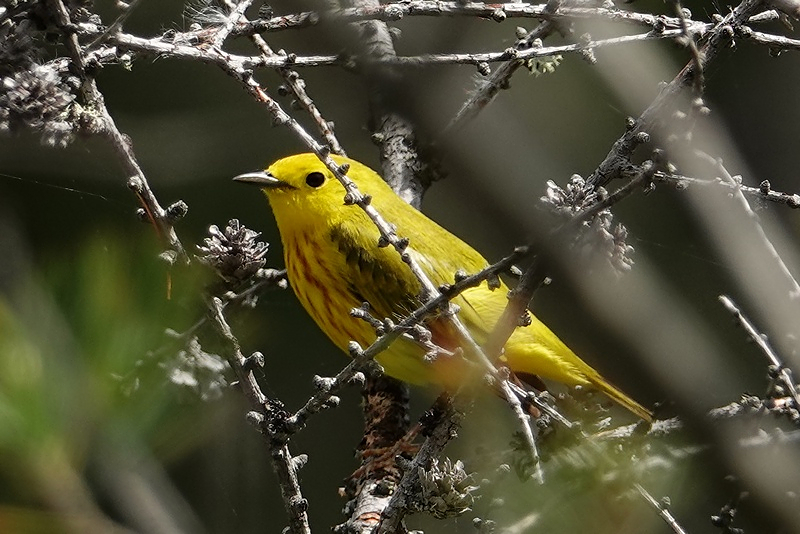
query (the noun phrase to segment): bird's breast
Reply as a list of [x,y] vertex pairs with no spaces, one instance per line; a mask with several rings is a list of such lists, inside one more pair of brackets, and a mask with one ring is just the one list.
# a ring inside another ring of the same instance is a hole
[[371,343],[375,337],[374,331],[368,324],[352,317],[350,311],[361,304],[347,290],[347,280],[338,265],[340,263],[335,256],[340,254],[330,242],[322,239],[316,239],[310,234],[300,234],[299,238],[284,243],[284,254],[288,277],[296,296],[306,311],[329,338],[342,350],[347,350],[349,341],[354,340],[363,345]]

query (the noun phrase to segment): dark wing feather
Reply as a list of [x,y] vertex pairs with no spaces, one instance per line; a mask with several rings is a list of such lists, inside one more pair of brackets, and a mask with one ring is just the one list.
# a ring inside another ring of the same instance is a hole
[[413,311],[419,304],[418,296],[421,286],[402,261],[398,253],[390,247],[381,248],[377,246],[377,229],[374,236],[363,238],[364,228],[359,232],[349,225],[336,225],[329,232],[329,238],[341,254],[341,261],[338,266],[348,292],[359,302],[368,302],[373,311],[373,315],[379,319],[389,318],[396,319]]
[[[348,219],[330,228],[329,237],[339,251],[342,260],[339,266],[349,292],[357,302],[368,302],[373,310],[373,316],[379,319],[391,318],[396,320],[407,315],[420,306],[419,294],[421,286],[393,247],[377,247],[379,232],[365,216],[362,224],[358,224],[357,219]],[[410,252],[425,273],[436,286],[454,283],[455,271],[462,269],[472,274],[487,265],[486,260],[471,247],[424,215],[406,204],[391,204],[382,210],[389,219],[405,222],[398,229],[399,236],[410,238]],[[459,315],[479,343],[483,342],[505,304],[507,288],[503,287],[491,293],[484,282],[478,287],[466,291],[452,300],[461,310]],[[444,346],[453,345],[444,339],[452,336],[448,328],[429,320],[436,342]],[[424,235],[414,231],[420,228],[426,229]]]

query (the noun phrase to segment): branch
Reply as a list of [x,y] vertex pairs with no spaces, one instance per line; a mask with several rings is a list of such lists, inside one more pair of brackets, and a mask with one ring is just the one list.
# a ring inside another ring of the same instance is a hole
[[689,49],[693,66],[693,74],[692,78],[694,95],[699,98],[702,97],[704,90],[705,78],[701,55],[697,47],[697,43],[694,37],[694,33],[687,18],[687,14],[681,4],[680,0],[671,0],[672,5],[680,24],[680,28],[683,34],[683,38],[678,41],[683,44]]
[[375,534],[395,534],[400,531],[400,526],[403,518],[410,507],[410,502],[418,492],[420,470],[430,468],[433,459],[439,456],[448,442],[454,437],[464,415],[448,403],[439,423],[433,429],[410,464],[406,467],[404,476],[382,513],[382,520]]
[[[427,176],[431,172],[419,153],[416,127],[400,110],[402,103],[396,86],[399,81],[398,73],[392,68],[397,59],[390,28],[383,22],[374,20],[351,23],[349,27],[357,32],[358,37],[355,61],[361,68],[361,75],[365,82],[369,96],[370,116],[369,122],[373,141],[379,146],[383,178],[398,195],[414,207],[419,208],[424,193],[431,181]],[[346,0],[356,9],[372,10],[383,8],[377,0]]]
[[742,26],[736,34],[742,38],[755,43],[768,46],[778,54],[785,50],[792,50],[796,51],[800,50],[800,40],[777,35],[769,34],[762,32],[755,31],[746,26]]
[[[696,187],[719,187],[729,189],[732,193],[736,190],[749,197],[785,205],[795,209],[800,208],[800,194],[787,193],[773,190],[769,181],[763,180],[758,188],[719,179],[715,180],[709,180],[663,171],[656,171],[653,175],[653,183],[663,183],[679,188],[684,188],[688,186]],[[633,166],[622,171],[622,177],[629,177],[639,172],[638,166]]]
[[[654,421],[644,432],[641,423],[635,423],[597,432],[586,437],[591,440],[600,442],[609,441],[625,441],[636,436],[649,439],[659,439],[668,437],[686,429],[684,422],[678,416],[667,419]],[[754,417],[762,419],[765,413],[772,411],[776,416],[780,415],[779,409],[767,406],[765,401],[758,397],[750,395],[743,395],[740,400],[709,410],[706,414],[707,419],[712,422],[732,420],[737,418]],[[739,437],[738,444],[743,448],[764,446],[779,443],[795,443],[800,442],[800,429],[786,432],[777,428],[772,435],[759,426],[744,426],[743,428],[752,430],[753,434],[749,436]],[[784,404],[790,401],[791,397],[782,397],[775,405]],[[704,445],[698,445],[695,450],[698,452],[708,447]]]
[[780,273],[784,278],[790,288],[789,297],[792,299],[800,298],[800,286],[788,267],[780,256],[758,220],[758,217],[751,208],[746,198],[739,189],[741,178],[735,179],[727,170],[724,166],[721,159],[712,157],[704,153],[698,152],[697,155],[715,165],[722,176],[723,180],[733,187],[733,196],[740,204],[744,212],[752,222],[757,236],[765,250],[775,263]]
[[274,438],[274,429],[283,417],[279,403],[269,400],[263,393],[254,376],[251,363],[243,355],[238,341],[224,317],[222,300],[213,296],[208,302],[209,313],[219,335],[228,343],[229,349],[227,359],[237,378],[241,389],[250,403],[252,410],[248,415],[248,420],[253,423],[264,437],[269,447],[271,464],[277,476],[286,512],[289,517],[289,527],[293,534],[311,534],[306,512],[307,502],[302,495],[297,473],[307,460],[305,454],[293,458],[286,443]]
[[[683,89],[694,81],[698,65],[693,58],[681,71],[659,94],[646,110],[632,123],[624,135],[617,140],[604,160],[588,179],[588,183],[595,188],[602,186],[621,175],[623,167],[630,161],[633,151],[640,143],[639,136],[656,128],[657,121],[663,117],[668,107],[672,106]],[[718,54],[724,43],[728,42],[735,34],[734,28],[740,28],[757,10],[761,4],[760,0],[744,0],[717,24],[713,28],[704,38],[706,42],[700,50],[700,68],[705,70]]]
[[[641,26],[660,27],[671,29],[681,29],[681,22],[675,17],[633,12],[615,8],[563,6],[553,11],[548,7],[548,3],[535,4],[521,3],[496,3],[445,1],[430,1],[410,0],[405,1],[321,11],[306,12],[263,19],[241,24],[234,30],[233,35],[249,35],[260,33],[306,28],[311,26],[372,20],[387,22],[394,22],[410,16],[445,17],[476,17],[500,22],[512,18],[533,18],[542,20],[593,19],[606,19],[616,22],[623,22]],[[779,19],[776,11],[770,10],[752,18],[750,22],[766,22]],[[695,22],[687,19],[691,24]]]
[[[210,40],[214,34],[207,29],[198,32],[175,33],[170,31],[162,37],[147,39],[123,33],[117,34],[108,40],[127,50],[176,58],[190,59],[213,64],[228,61],[245,69],[266,68],[273,69],[330,66],[353,67],[353,58],[336,55],[317,55],[301,56],[293,53],[255,56],[245,56],[229,53],[213,48],[195,46]],[[513,47],[497,52],[427,54],[416,56],[387,56],[371,60],[377,65],[418,68],[439,65],[462,64],[474,65],[483,69],[485,63],[521,61],[562,54],[573,53],[583,54],[594,49],[628,43],[679,38],[685,34],[681,28],[672,29],[665,24],[655,22],[655,29],[649,32],[557,46],[542,47],[519,50]],[[748,30],[741,30],[741,37],[779,49],[798,49],[800,41]],[[742,26],[694,22],[688,25],[692,33],[704,38],[710,33],[716,36],[723,32],[726,39],[733,36],[730,28],[747,28]],[[94,52],[97,56],[117,61],[113,50],[99,49]],[[708,45],[700,51],[704,67],[710,59],[707,55]],[[718,43],[713,48],[715,54]]]
[[[326,121],[306,91],[306,84],[295,70],[288,68],[280,68],[278,71],[287,84],[278,90],[290,91],[300,106],[309,114],[333,153],[346,156],[345,152],[335,135],[333,131],[333,122]],[[231,8],[230,25],[231,30],[234,26],[234,22],[248,22],[243,13],[252,0],[248,0],[237,6],[229,0],[225,3]],[[250,35],[251,40],[259,50],[264,58],[279,57],[259,34]],[[221,32],[214,37],[215,45],[220,46],[227,35]],[[225,29],[229,28],[226,23]]]
[[[482,81],[479,86],[469,97],[446,127],[439,137],[444,138],[460,128],[466,122],[473,118],[493,100],[502,89],[509,87],[509,81],[518,68],[526,64],[518,60],[510,60],[500,64],[486,81]],[[537,42],[541,47],[541,40],[558,28],[558,24],[551,20],[544,20],[539,26],[517,41],[515,48],[520,51],[534,46]],[[554,0],[546,6],[547,13],[558,11],[558,0]]]
[[756,344],[769,361],[771,365],[770,373],[775,375],[780,378],[794,400],[795,405],[800,411],[800,396],[798,392],[798,388],[792,376],[792,372],[780,358],[770,345],[766,335],[760,333],[745,315],[741,311],[730,297],[724,295],[720,295],[719,300],[734,317],[747,334]]
[[73,63],[78,70],[82,81],[81,89],[84,95],[87,107],[93,108],[100,123],[98,131],[107,137],[129,175],[128,186],[136,195],[142,206],[143,213],[153,225],[158,235],[169,249],[160,256],[170,264],[180,259],[183,263],[189,263],[189,258],[175,232],[172,224],[184,216],[188,208],[183,201],[175,202],[166,209],[162,208],[151,189],[147,180],[136,159],[129,139],[119,131],[105,104],[104,97],[97,87],[94,77],[88,75],[86,70],[89,63],[74,31],[69,14],[62,0],[50,0],[59,26],[64,33]]
[[639,484],[635,482],[634,486],[647,503],[657,511],[659,515],[675,534],[687,534],[671,513],[666,505],[658,501],[643,487]]
[[635,42],[641,42],[654,40],[673,39],[682,35],[682,30],[677,29],[658,32],[650,32],[569,44],[565,45],[533,48],[521,50],[511,47],[501,52],[475,53],[427,54],[416,56],[399,56],[394,60],[386,61],[407,67],[419,67],[437,65],[460,64],[469,64],[478,66],[484,63],[501,62],[515,60],[520,61],[568,53],[577,53],[582,54],[593,49]]

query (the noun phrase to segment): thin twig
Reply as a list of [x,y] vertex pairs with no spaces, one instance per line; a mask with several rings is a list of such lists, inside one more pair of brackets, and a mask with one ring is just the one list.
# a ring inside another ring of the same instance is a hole
[[719,300],[734,317],[745,331],[749,337],[753,340],[767,358],[772,366],[772,372],[776,373],[780,378],[794,400],[796,406],[800,409],[800,396],[797,385],[794,380],[791,369],[786,365],[774,350],[770,344],[766,336],[758,331],[753,324],[741,311],[731,298],[725,295],[720,295]]
[[105,41],[108,36],[120,31],[124,23],[134,11],[141,0],[132,0],[126,4],[122,11],[111,25],[90,43],[85,48],[85,50],[90,50]]
[[739,36],[747,40],[758,44],[765,45],[778,52],[786,50],[792,50],[796,51],[800,50],[800,39],[795,39],[783,36],[766,33],[752,30],[747,27],[742,27],[738,33]]
[[513,60],[523,61],[537,58],[570,53],[577,53],[581,54],[588,50],[637,42],[643,42],[655,40],[673,39],[682,35],[682,30],[677,29],[658,32],[649,32],[588,41],[556,46],[533,48],[521,50],[511,47],[501,52],[424,54],[417,56],[399,56],[395,59],[387,62],[409,67],[426,67],[434,65],[465,64],[478,65],[482,63],[503,62]]
[[302,494],[297,473],[306,461],[305,456],[292,457],[286,443],[275,439],[272,431],[274,419],[280,419],[283,414],[276,413],[277,407],[273,407],[271,403],[263,393],[252,371],[247,368],[246,359],[242,353],[238,340],[233,333],[223,314],[223,301],[217,297],[211,297],[208,302],[209,314],[220,336],[228,343],[229,349],[227,359],[238,380],[240,387],[249,401],[253,411],[248,414],[248,418],[259,430],[264,437],[269,447],[272,466],[277,476],[283,498],[284,506],[289,517],[289,526],[293,534],[311,534],[306,511],[307,503]]
[[[593,187],[599,187],[620,176],[625,165],[627,165],[635,148],[641,143],[640,135],[653,129],[665,112],[675,101],[685,87],[693,82],[697,67],[693,58],[668,85],[664,87],[656,98],[631,126],[614,144],[605,159],[589,177],[587,183]],[[716,58],[723,46],[734,36],[735,28],[741,27],[761,6],[760,0],[746,0],[738,5],[705,35],[706,42],[700,51],[700,68],[705,69]]]
[[[502,62],[491,74],[487,80],[482,80],[478,88],[473,91],[450,122],[438,137],[443,138],[460,128],[465,123],[473,118],[492,101],[503,88],[509,87],[509,81],[518,68],[524,65],[523,61],[516,60]],[[539,39],[543,39],[558,28],[558,24],[552,20],[545,20],[537,27],[526,35],[515,44],[515,49],[522,50],[531,47]],[[554,1],[547,4],[549,12],[558,11],[559,5]]]
[[683,33],[684,38],[683,42],[689,50],[694,67],[692,72],[693,78],[692,80],[694,93],[698,97],[702,97],[704,90],[704,82],[705,78],[703,68],[701,56],[694,37],[694,33],[690,27],[687,15],[682,6],[680,0],[671,0],[673,8],[680,23],[680,27]]
[[[615,8],[563,6],[552,12],[548,7],[548,3],[535,4],[521,3],[493,3],[448,1],[410,0],[363,7],[356,7],[316,12],[306,12],[279,16],[250,22],[238,26],[233,35],[244,35],[304,28],[317,25],[374,20],[393,22],[410,16],[435,17],[477,17],[501,22],[506,19],[519,18],[534,18],[542,20],[589,19],[607,19],[611,21],[631,23],[639,26],[662,27],[669,29],[681,29],[681,23],[677,18],[629,11]],[[769,10],[750,20],[751,23],[774,21],[779,17],[775,11]]]
[[643,487],[639,484],[635,482],[634,486],[647,503],[653,507],[668,526],[672,529],[675,534],[687,534],[686,530],[681,526],[665,505],[658,501]]
[[[108,38],[114,43],[128,50],[171,57],[196,60],[208,63],[228,62],[239,65],[246,69],[265,68],[291,68],[348,65],[353,58],[344,58],[339,55],[317,55],[301,56],[293,54],[266,56],[242,56],[208,48],[200,48],[187,44],[176,38],[171,42],[156,38],[148,39],[123,33]],[[654,40],[673,39],[682,35],[682,30],[674,29],[658,33],[650,32],[571,44],[518,50],[512,47],[499,52],[426,54],[416,56],[398,56],[381,58],[380,63],[389,66],[412,67],[427,67],[439,65],[464,64],[473,65],[496,62],[519,61],[569,53],[581,53],[587,50],[617,45]]]
[[[312,118],[320,133],[326,141],[333,153],[346,156],[345,151],[333,132],[333,123],[325,119],[306,91],[306,83],[295,70],[288,68],[279,68],[278,71],[285,81],[288,89],[292,93],[296,100]],[[260,34],[254,34],[249,37],[264,57],[282,57],[274,51]],[[232,16],[236,14],[239,23],[249,22],[243,15],[244,9],[237,11],[232,11]],[[233,2],[227,0],[226,4],[233,6]]]
[[722,176],[723,180],[733,187],[733,196],[737,200],[748,217],[752,222],[758,238],[761,242],[763,247],[775,263],[790,288],[789,297],[793,299],[800,298],[800,285],[791,272],[791,271],[785,263],[764,230],[758,219],[758,217],[743,194],[740,189],[741,178],[736,179],[728,172],[720,158],[714,158],[704,152],[696,151],[697,155],[716,166]]
[[[341,65],[350,66],[354,59],[337,55],[313,55],[303,56],[294,54],[263,56],[241,56],[206,47],[199,47],[188,43],[202,43],[213,35],[206,29],[199,32],[172,35],[167,41],[163,38],[145,38],[123,33],[119,33],[108,38],[115,44],[131,51],[195,60],[210,63],[225,61],[240,65],[245,69],[266,68],[277,69]],[[451,53],[388,57],[379,59],[381,64],[405,67],[425,67],[454,64],[480,65],[485,63],[519,61],[570,53],[584,53],[588,50],[629,43],[655,40],[674,39],[683,35],[683,29],[660,28],[656,31],[563,45],[518,50],[512,47],[500,52],[476,53]],[[800,49],[800,41],[758,32],[742,30],[742,37],[778,49]],[[720,25],[709,23],[696,22],[690,26],[692,33],[704,38],[710,33],[717,36],[739,26],[727,25],[725,31],[719,30]],[[99,57],[114,58],[113,50],[101,50],[95,51]],[[707,53],[708,43],[701,51],[702,65],[706,65],[710,59]],[[720,45],[716,43],[714,49]]]
[[[178,260],[188,264],[190,260],[172,225],[175,218],[170,216],[167,210],[161,207],[135,157],[129,139],[119,131],[105,104],[104,97],[98,89],[94,78],[86,74],[87,61],[76,34],[68,29],[72,27],[68,11],[61,0],[50,0],[54,7],[58,22],[64,29],[68,47],[74,63],[81,74],[82,82],[81,87],[88,105],[94,108],[103,126],[102,132],[110,141],[125,169],[129,173],[128,186],[137,196],[148,219],[153,225],[160,238],[164,241],[169,249],[161,256],[171,264]],[[181,209],[172,211],[176,213],[182,211],[186,205],[179,201]]]
[[[658,171],[653,174],[653,183],[662,183],[674,186],[678,188],[693,187],[720,187],[732,190],[737,189],[743,194],[752,198],[785,205],[794,209],[800,208],[800,194],[777,191],[772,189],[769,181],[763,181],[758,187],[754,187],[722,180],[709,180],[668,172]],[[639,172],[637,165],[623,171],[623,178]]]

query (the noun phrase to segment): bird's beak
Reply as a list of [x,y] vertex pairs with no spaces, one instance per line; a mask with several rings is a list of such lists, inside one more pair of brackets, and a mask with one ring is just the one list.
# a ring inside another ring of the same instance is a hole
[[233,178],[234,181],[256,185],[262,188],[276,189],[277,188],[291,188],[289,184],[278,179],[266,170],[264,171],[258,171],[241,174]]

